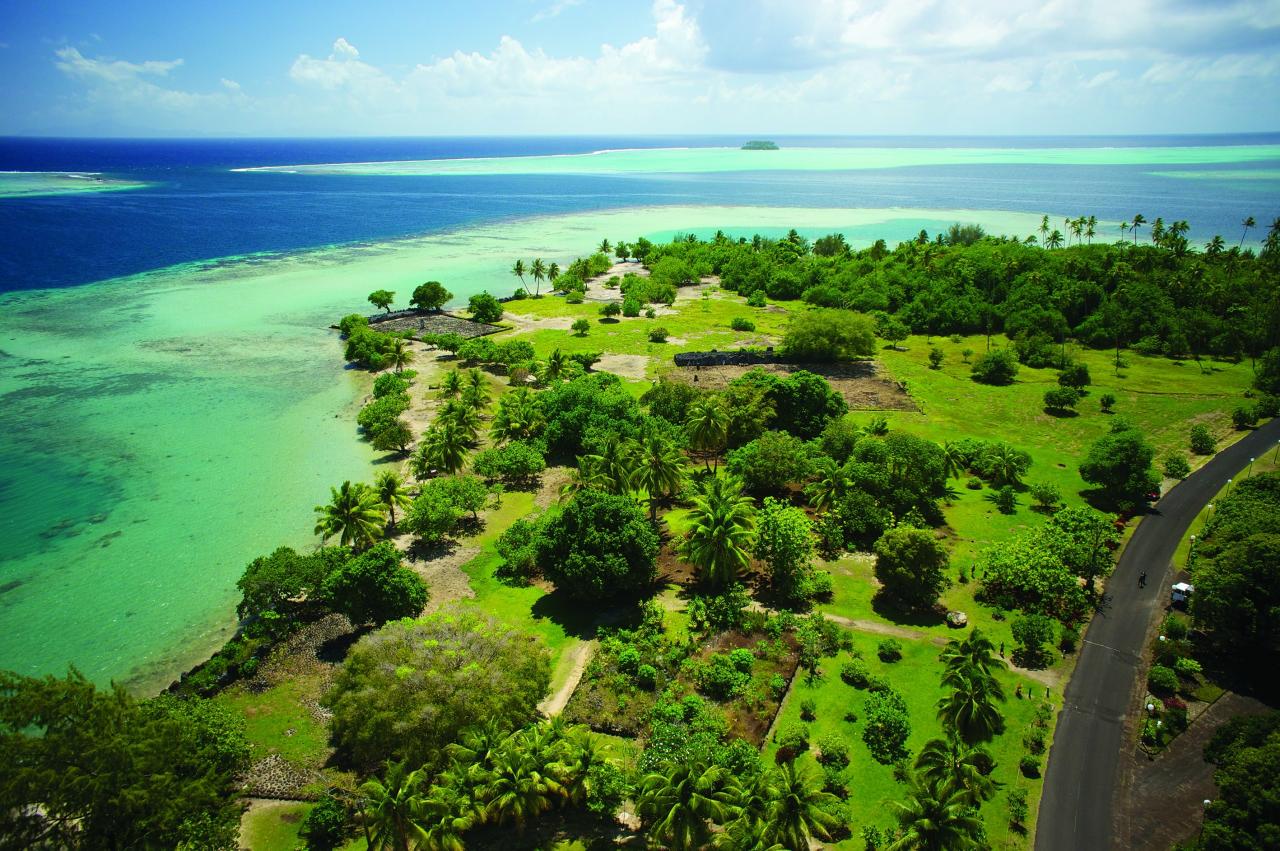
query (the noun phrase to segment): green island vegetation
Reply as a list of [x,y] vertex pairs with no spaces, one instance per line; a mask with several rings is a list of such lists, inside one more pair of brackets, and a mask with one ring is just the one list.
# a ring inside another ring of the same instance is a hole
[[776,142],[768,140],[749,140],[741,146],[741,150],[771,151],[775,151],[780,149]]
[[[843,236],[606,242],[572,263],[514,262],[515,296],[471,295],[465,315],[438,314],[439,326],[386,331],[357,312],[339,322],[345,360],[371,373],[356,425],[380,456],[371,482],[340,482],[315,510],[315,549],[279,548],[250,562],[239,582],[238,634],[162,696],[144,700],[67,677],[1,676],[3,843],[24,847],[332,848],[604,848],[629,839],[664,848],[954,849],[1031,846],[1054,723],[1079,642],[1126,536],[1158,490],[1276,411],[1280,390],[1280,220],[1257,255],[1214,240],[1199,251],[1185,240],[1186,224],[1133,217],[1116,242],[1102,242],[1092,218],[1079,217],[1023,238],[991,237],[969,224],[899,244],[853,249]],[[1187,721],[1187,702],[1279,662],[1280,476],[1261,472],[1238,481],[1202,526],[1191,569],[1198,589],[1189,612],[1166,620],[1149,682],[1162,732]],[[1208,749],[1223,791],[1195,848],[1237,848],[1241,836],[1273,835],[1279,734],[1275,715],[1226,725]],[[411,305],[434,317],[452,297],[441,282],[416,287]],[[388,314],[396,294],[379,288],[367,301]],[[1143,742],[1158,748],[1168,734],[1143,727]]]

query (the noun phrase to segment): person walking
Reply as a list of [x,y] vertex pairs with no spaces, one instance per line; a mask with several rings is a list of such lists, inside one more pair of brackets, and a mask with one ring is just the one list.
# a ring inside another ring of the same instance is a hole
[[1144,588],[1146,584],[1147,578],[1147,574],[1145,570],[1140,573],[1139,577],[1138,582],[1140,588]]

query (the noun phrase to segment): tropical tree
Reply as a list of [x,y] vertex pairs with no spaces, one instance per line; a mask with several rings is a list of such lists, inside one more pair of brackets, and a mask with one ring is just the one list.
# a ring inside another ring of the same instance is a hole
[[607,238],[602,240],[598,247],[599,252],[607,255],[611,252],[612,246]]
[[1252,216],[1247,216],[1242,222],[1242,235],[1238,244],[1238,248],[1242,247],[1243,241],[1247,234],[1248,230],[1256,226],[1256,219]]
[[526,440],[540,433],[546,422],[540,398],[526,388],[519,388],[500,397],[490,430],[494,439],[499,441]]
[[314,531],[325,541],[337,535],[342,546],[349,546],[359,550],[371,545],[383,531],[383,509],[379,496],[367,484],[344,481],[340,487],[331,489],[331,500],[329,504],[316,506],[317,521]]
[[968,669],[992,677],[992,670],[1005,667],[1003,661],[997,658],[995,645],[976,626],[965,639],[959,640],[953,639],[948,642],[939,657],[945,668],[949,672]]
[[519,259],[515,261],[511,270],[511,274],[519,279],[523,288],[525,284],[524,276],[526,272],[526,268],[523,259]]
[[1215,235],[1205,246],[1206,257],[1215,258],[1219,256],[1225,251],[1225,242],[1221,235]]
[[895,817],[901,827],[901,836],[885,847],[887,851],[964,851],[981,847],[982,823],[970,804],[968,795],[964,790],[937,784],[917,778],[912,781],[906,801],[893,803]]
[[546,276],[547,275],[548,282],[554,286],[561,273],[561,270],[557,262],[553,262],[548,265]]
[[947,786],[962,789],[968,793],[970,803],[975,807],[995,796],[999,784],[989,777],[995,763],[988,751],[980,746],[969,746],[955,736],[931,739],[924,745],[915,762],[916,774],[925,781],[937,787]]
[[953,731],[968,743],[990,740],[1003,730],[1003,717],[994,701],[1005,699],[1000,686],[994,679],[970,668],[966,668],[945,674],[943,684],[951,687],[951,693],[938,700],[938,716],[946,728]]
[[650,521],[657,522],[657,501],[670,497],[679,491],[684,475],[684,456],[670,440],[654,427],[649,427],[637,443],[633,457],[635,464],[632,480],[635,486],[648,492]]
[[435,472],[450,474],[456,473],[464,466],[469,440],[453,421],[446,421],[428,428],[423,434],[417,451],[410,462],[416,479],[423,480]]
[[409,505],[412,499],[401,476],[393,470],[382,470],[375,479],[374,489],[380,502],[386,509],[388,520],[387,525],[388,529],[394,528],[396,524],[395,512],[397,507],[403,508]]
[[529,820],[550,809],[563,795],[563,787],[545,769],[535,755],[524,748],[523,737],[514,737],[497,755],[492,769],[488,774],[482,787],[482,796],[487,802],[486,811],[491,819],[498,824],[512,824],[522,833]]
[[1027,454],[1007,444],[1000,443],[991,447],[984,456],[984,462],[993,483],[999,486],[1010,485],[1015,486],[1021,484],[1021,477],[1026,471],[1029,461]]
[[390,313],[390,306],[394,300],[395,292],[384,289],[379,289],[369,294],[368,301],[376,307],[384,310]]
[[814,481],[805,487],[805,493],[810,505],[817,511],[824,511],[836,504],[853,488],[852,480],[845,468],[830,457],[824,456],[817,464]]
[[724,769],[697,763],[684,762],[665,766],[666,770],[649,774],[641,781],[637,798],[637,810],[642,819],[650,825],[649,834],[675,851],[702,848],[711,838],[710,822],[724,822],[730,810],[732,794]]
[[716,588],[726,588],[749,563],[749,548],[754,519],[754,507],[751,499],[742,493],[742,485],[737,479],[713,477],[702,484],[689,515],[690,528],[681,544],[681,555],[696,568],[707,583]]
[[393,337],[386,355],[387,362],[394,367],[397,373],[402,372],[403,368],[414,361],[414,353],[402,337]]
[[728,411],[723,401],[717,397],[705,396],[695,400],[690,404],[685,425],[691,447],[708,455],[707,468],[711,471],[710,459],[724,446],[727,439],[729,420]]
[[1137,243],[1137,230],[1146,223],[1145,217],[1140,213],[1134,215],[1129,227],[1133,234],[1135,247]]
[[420,770],[408,771],[404,762],[388,762],[384,780],[374,776],[361,785],[360,794],[364,800],[363,817],[370,849],[388,849],[392,851],[408,851],[425,839],[425,832],[420,821],[422,815],[424,778]]
[[454,398],[458,396],[462,388],[462,378],[460,373],[455,369],[446,373],[442,379],[441,384],[441,395],[446,398]]
[[1090,245],[1092,240],[1096,233],[1097,220],[1095,215],[1090,215],[1086,222],[1085,235]]
[[474,797],[449,784],[436,784],[431,786],[421,803],[419,822],[422,832],[421,848],[425,851],[465,851],[464,833],[484,821],[484,813],[477,805]]
[[453,426],[459,433],[468,445],[473,444],[478,437],[480,426],[480,415],[478,410],[466,396],[474,393],[469,387],[461,400],[451,400],[441,407],[436,422],[437,426],[448,424]]
[[960,478],[966,471],[968,467],[968,457],[962,448],[956,443],[947,440],[942,446],[945,475],[949,478]]
[[546,278],[547,272],[546,264],[541,258],[537,258],[533,261],[530,272],[535,281],[535,297],[540,296],[540,284]]
[[1048,237],[1050,230],[1049,219],[1049,215],[1043,215],[1041,223],[1038,229],[1041,236],[1040,239],[1041,244],[1045,243]]
[[567,377],[571,360],[558,348],[552,351],[539,369],[539,377],[543,384],[550,385],[557,384]]
[[1051,249],[1061,248],[1063,244],[1064,240],[1063,234],[1055,228],[1047,238],[1044,244],[1046,248]]
[[831,840],[831,831],[840,826],[840,820],[823,808],[837,801],[835,796],[822,790],[822,785],[808,769],[798,769],[795,760],[786,762],[776,773],[773,783],[776,795],[769,804],[765,842],[772,841],[792,849],[809,849],[812,836],[825,840]]
[[586,485],[613,494],[624,494],[633,488],[636,468],[634,444],[619,437],[615,434],[611,434],[605,439],[598,452],[578,457],[579,469]]

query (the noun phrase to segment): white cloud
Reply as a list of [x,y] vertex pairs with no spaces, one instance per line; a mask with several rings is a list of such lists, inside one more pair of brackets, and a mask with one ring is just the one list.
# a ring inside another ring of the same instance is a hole
[[121,60],[113,60],[91,59],[84,56],[74,47],[63,47],[54,52],[58,59],[55,64],[62,71],[71,76],[108,81],[117,83],[136,79],[143,75],[164,76],[183,63],[182,59],[167,61],[147,61],[140,63],[132,63]]
[[550,5],[536,12],[530,20],[531,23],[537,23],[557,17],[565,11],[571,8],[581,5],[585,0],[557,0]]

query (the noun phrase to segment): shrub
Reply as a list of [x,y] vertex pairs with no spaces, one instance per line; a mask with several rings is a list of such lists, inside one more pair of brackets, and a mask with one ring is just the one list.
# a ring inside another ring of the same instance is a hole
[[1062,628],[1058,645],[1060,650],[1064,653],[1071,653],[1075,651],[1078,645],[1080,636],[1078,628],[1065,624]]
[[1236,407],[1232,413],[1232,420],[1234,428],[1238,430],[1245,430],[1250,429],[1256,426],[1259,419],[1256,408],[1252,406],[1241,405]]
[[900,695],[889,689],[868,695],[864,708],[866,719],[862,737],[872,756],[877,762],[888,765],[904,759],[908,756],[905,744],[910,734],[910,724],[905,704]]
[[565,303],[574,305],[583,303],[585,299],[584,293],[579,290],[571,290],[565,295]]
[[755,290],[747,298],[747,305],[751,307],[761,308],[766,306],[766,293],[762,290]]
[[783,348],[787,355],[798,360],[825,362],[872,356],[875,350],[875,335],[870,318],[844,310],[826,309],[813,309],[794,315],[784,335]]
[[656,318],[657,314],[655,309],[651,307],[647,307],[644,311],[645,318],[652,319]]
[[616,318],[622,311],[622,306],[615,302],[609,302],[602,305],[599,309],[599,313],[606,318]]
[[1013,353],[1006,349],[997,349],[982,356],[975,361],[971,369],[971,375],[974,381],[987,384],[1000,386],[1012,384],[1019,370],[1019,364]]
[[809,728],[803,724],[793,723],[783,728],[778,734],[777,741],[781,748],[786,748],[797,754],[807,751],[810,745],[809,738]]
[[1263,394],[1258,400],[1255,406],[1255,413],[1258,418],[1274,418],[1280,415],[1280,395],[1270,394]]
[[634,318],[639,316],[643,308],[642,302],[637,298],[631,295],[627,295],[623,301],[621,310],[623,317]]
[[1022,757],[1019,762],[1019,767],[1021,772],[1025,777],[1034,779],[1040,777],[1040,760],[1035,756],[1028,754]]
[[1043,398],[1045,408],[1049,410],[1064,413],[1073,410],[1075,405],[1080,401],[1081,396],[1079,391],[1071,387],[1058,387],[1045,392]]
[[474,320],[478,322],[489,323],[497,322],[502,318],[503,312],[501,304],[488,292],[482,292],[470,297],[469,302],[469,310]]
[[888,638],[883,640],[878,644],[877,651],[877,656],[882,662],[889,663],[893,663],[898,661],[902,658],[901,645],[896,639]]
[[1173,615],[1169,615],[1164,621],[1161,628],[1161,634],[1165,635],[1167,639],[1174,641],[1180,641],[1185,639],[1188,634],[1188,627],[1185,621]]
[[932,347],[929,352],[928,358],[930,364],[930,368],[936,370],[940,369],[945,357],[945,356],[941,349],[936,347]]
[[1176,673],[1183,677],[1190,678],[1202,672],[1202,667],[1200,663],[1193,659],[1187,657],[1183,657],[1176,660],[1173,667]]
[[1058,382],[1061,386],[1072,388],[1078,391],[1091,384],[1090,374],[1087,365],[1077,362],[1073,362],[1068,364],[1063,368],[1058,377]]
[[1148,676],[1148,684],[1152,691],[1158,695],[1166,695],[1176,692],[1178,685],[1178,677],[1174,670],[1162,665],[1153,665]]
[[1045,615],[1031,614],[1016,617],[1011,626],[1013,637],[1018,645],[1014,652],[1015,660],[1029,667],[1042,667],[1047,663],[1049,654],[1045,647],[1053,638],[1054,630],[1054,621]]
[[871,673],[868,667],[861,659],[855,659],[841,666],[840,677],[845,683],[856,688],[863,689],[869,685]]
[[578,336],[585,336],[590,330],[590,322],[585,318],[579,318],[572,323],[571,330]]
[[966,488],[972,490],[981,490],[983,487],[983,481],[979,478],[975,476],[970,476],[966,482]]
[[655,343],[662,343],[666,342],[668,335],[667,328],[660,326],[655,326],[649,330],[648,335],[649,341]]
[[961,351],[962,357],[964,363],[968,364],[974,353],[973,349],[969,348],[965,348]]
[[653,665],[645,663],[638,666],[635,673],[635,678],[637,685],[647,690],[651,690],[655,687],[657,679],[657,670]]
[[638,649],[633,645],[628,644],[621,648],[616,657],[618,669],[624,673],[629,674],[634,674],[638,669],[640,662],[640,654]]
[[744,317],[734,317],[731,321],[730,326],[734,331],[752,332],[756,330],[756,324],[751,320]]
[[1169,478],[1183,479],[1190,474],[1190,466],[1185,456],[1178,452],[1170,452],[1165,458],[1163,464],[1163,474]]
[[1216,440],[1208,428],[1202,424],[1197,424],[1190,429],[1190,448],[1193,453],[1200,455],[1206,455],[1213,454],[1216,450]]
[[815,700],[811,698],[807,698],[801,701],[800,708],[800,715],[803,721],[813,722],[816,718],[816,714],[817,704]]
[[1105,393],[1099,397],[1100,409],[1105,413],[1110,413],[1115,405],[1117,400],[1114,394],[1109,393]]
[[826,735],[819,739],[817,743],[818,750],[817,761],[824,766],[834,767],[838,769],[845,769],[850,764],[850,755],[848,746],[841,737],[833,735]]
[[1023,741],[1024,745],[1029,753],[1037,756],[1043,754],[1046,748],[1046,731],[1042,728],[1036,727],[1032,727],[1024,737]]
[[1048,482],[1042,482],[1031,485],[1030,493],[1038,508],[1045,511],[1050,511],[1057,507],[1061,501],[1060,491],[1056,485]]
[[1029,816],[1028,797],[1028,790],[1024,787],[1018,787],[1009,791],[1007,795],[1007,808],[1010,824],[1016,827],[1025,829],[1026,822]]
[[780,699],[785,695],[787,688],[787,680],[779,674],[775,673],[770,678],[768,684],[770,692],[775,699]]
[[996,507],[1002,514],[1011,515],[1016,513],[1018,503],[1017,500],[1017,493],[1012,485],[1005,485],[997,490],[993,496],[993,501]]

